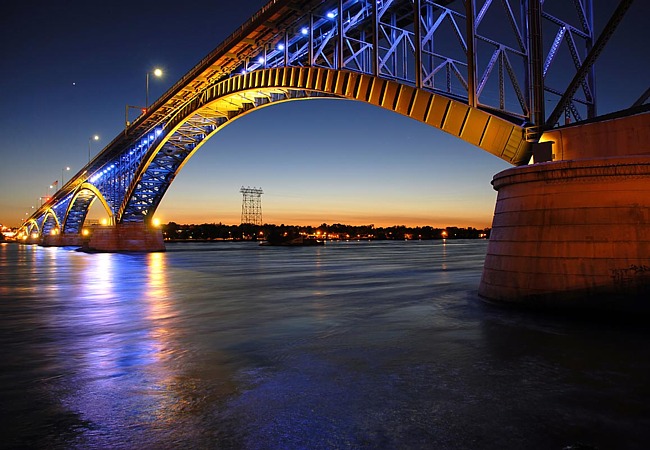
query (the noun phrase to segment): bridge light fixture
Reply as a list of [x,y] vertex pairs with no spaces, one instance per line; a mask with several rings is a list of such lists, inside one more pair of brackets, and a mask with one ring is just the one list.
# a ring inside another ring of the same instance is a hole
[[265,62],[264,57],[259,57],[257,61],[258,61],[259,64],[263,64]]
[[62,188],[64,184],[65,186],[65,179],[64,177],[65,171],[70,171],[70,167],[69,166],[65,166],[67,167],[61,169],[62,174],[61,175],[61,186]]
[[281,43],[277,45],[277,49],[281,51],[283,51],[285,48],[284,44]]
[[302,35],[306,35],[310,32],[309,31],[307,27],[303,27],[302,29],[301,27],[301,33]]
[[94,135],[90,137],[88,141],[88,160],[90,163],[91,155],[91,144],[93,140],[96,141],[97,141],[101,138],[97,135]]
[[334,19],[336,16],[337,15],[336,12],[332,11],[331,11],[327,13],[326,16],[331,19]]
[[[149,104],[148,100],[149,96],[149,78],[150,72],[146,72],[146,96],[145,109],[142,111],[145,112],[148,110]],[[151,73],[152,74],[156,77],[160,77],[163,75],[163,71],[159,68],[155,68]]]

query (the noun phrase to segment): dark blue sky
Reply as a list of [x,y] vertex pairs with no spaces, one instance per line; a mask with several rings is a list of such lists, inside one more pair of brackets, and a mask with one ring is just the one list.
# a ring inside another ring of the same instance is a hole
[[[370,106],[345,101],[321,100],[283,104],[263,109],[234,122],[209,141],[184,168],[170,188],[157,214],[163,221],[238,223],[241,205],[240,186],[262,186],[265,222],[317,224],[327,222],[489,226],[496,194],[489,185],[493,174],[508,167],[504,162],[430,127]],[[124,128],[125,105],[142,105],[145,100],[145,73],[158,66],[165,71],[163,79],[150,79],[150,103],[157,98],[236,28],[262,6],[265,1],[217,2],[122,1],[110,2],[48,2],[39,0],[4,4],[0,16],[0,128],[3,138],[0,148],[0,224],[15,225],[39,202],[38,198],[49,193],[48,185],[62,177],[62,169],[69,165],[75,173],[88,161],[88,137],[98,133],[100,141],[91,145],[95,154]],[[647,1],[637,0],[598,64],[599,112],[608,112],[628,107],[648,86],[648,51],[645,37],[650,8]],[[596,23],[599,31],[617,2],[596,1]]]

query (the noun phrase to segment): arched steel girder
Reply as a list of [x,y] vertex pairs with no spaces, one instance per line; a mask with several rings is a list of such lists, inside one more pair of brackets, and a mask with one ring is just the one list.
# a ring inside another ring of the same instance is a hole
[[114,214],[103,195],[93,184],[87,182],[80,185],[75,191],[66,212],[63,223],[62,232],[66,234],[80,234],[82,231],[82,227],[89,210],[95,200],[99,199],[109,217],[113,218]]
[[[21,228],[22,231],[22,229],[26,229],[27,235],[30,236],[33,232],[34,227],[37,231],[37,234],[41,235],[40,234],[40,228],[37,221],[34,219],[29,219],[29,220],[25,222]],[[19,232],[20,234],[20,229]]]
[[54,229],[60,229],[60,223],[59,219],[53,209],[50,208],[45,212],[42,224],[42,228],[39,235],[43,236],[48,235]]
[[117,222],[136,222],[150,220],[171,182],[185,163],[203,143],[233,119],[239,117],[253,109],[278,101],[288,101],[316,96],[328,96],[361,101],[407,116],[453,135],[515,165],[527,164],[531,155],[531,144],[525,140],[524,128],[501,118],[447,97],[394,81],[360,73],[313,67],[282,67],[256,71],[233,77],[210,86],[183,106],[167,124],[144,156],[127,191],[117,215]]

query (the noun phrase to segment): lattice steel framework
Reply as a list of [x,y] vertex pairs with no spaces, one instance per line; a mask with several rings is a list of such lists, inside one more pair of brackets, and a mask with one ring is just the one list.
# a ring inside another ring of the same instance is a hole
[[241,224],[249,224],[261,226],[262,224],[262,213],[261,196],[264,191],[260,188],[243,187],[243,185],[240,190],[243,196],[242,201]]
[[[525,141],[536,142],[544,128],[555,126],[563,115],[574,122],[596,115],[593,63],[633,0],[622,0],[601,36],[595,40],[591,0],[272,0],[197,65],[66,184],[25,223],[42,232],[46,214],[49,210],[65,233],[80,233],[90,204],[99,197],[114,223],[149,221],[167,189],[182,166],[207,139],[236,117],[271,103],[309,97],[330,96],[360,100],[412,117],[466,140],[514,164],[527,164],[531,152]],[[553,107],[553,113],[547,114],[547,106]]]

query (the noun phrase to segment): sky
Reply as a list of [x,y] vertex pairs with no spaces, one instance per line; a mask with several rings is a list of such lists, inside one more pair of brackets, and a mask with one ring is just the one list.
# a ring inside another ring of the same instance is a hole
[[[239,224],[241,211],[241,186],[262,187],[263,222],[302,225],[327,223],[484,227],[490,226],[497,194],[489,184],[494,174],[510,167],[506,162],[429,126],[373,106],[345,100],[322,99],[284,103],[263,108],[232,122],[207,142],[182,169],[168,191],[155,215],[164,222]],[[93,156],[124,129],[126,105],[144,105],[146,73],[161,67],[164,77],[149,79],[150,104],[162,94],[264,4],[264,0],[189,2],[142,0],[103,2],[37,0],[4,4],[0,16],[0,212],[0,225],[17,226],[40,202],[39,198],[51,194],[50,183],[66,181],[88,162],[89,145]],[[648,50],[643,38],[650,6],[645,0],[636,1],[597,64],[598,105],[600,114],[629,107],[648,88]],[[617,3],[613,0],[595,1],[597,35]],[[99,206],[94,206],[91,216],[103,216]],[[88,142],[94,135],[101,139]]]

